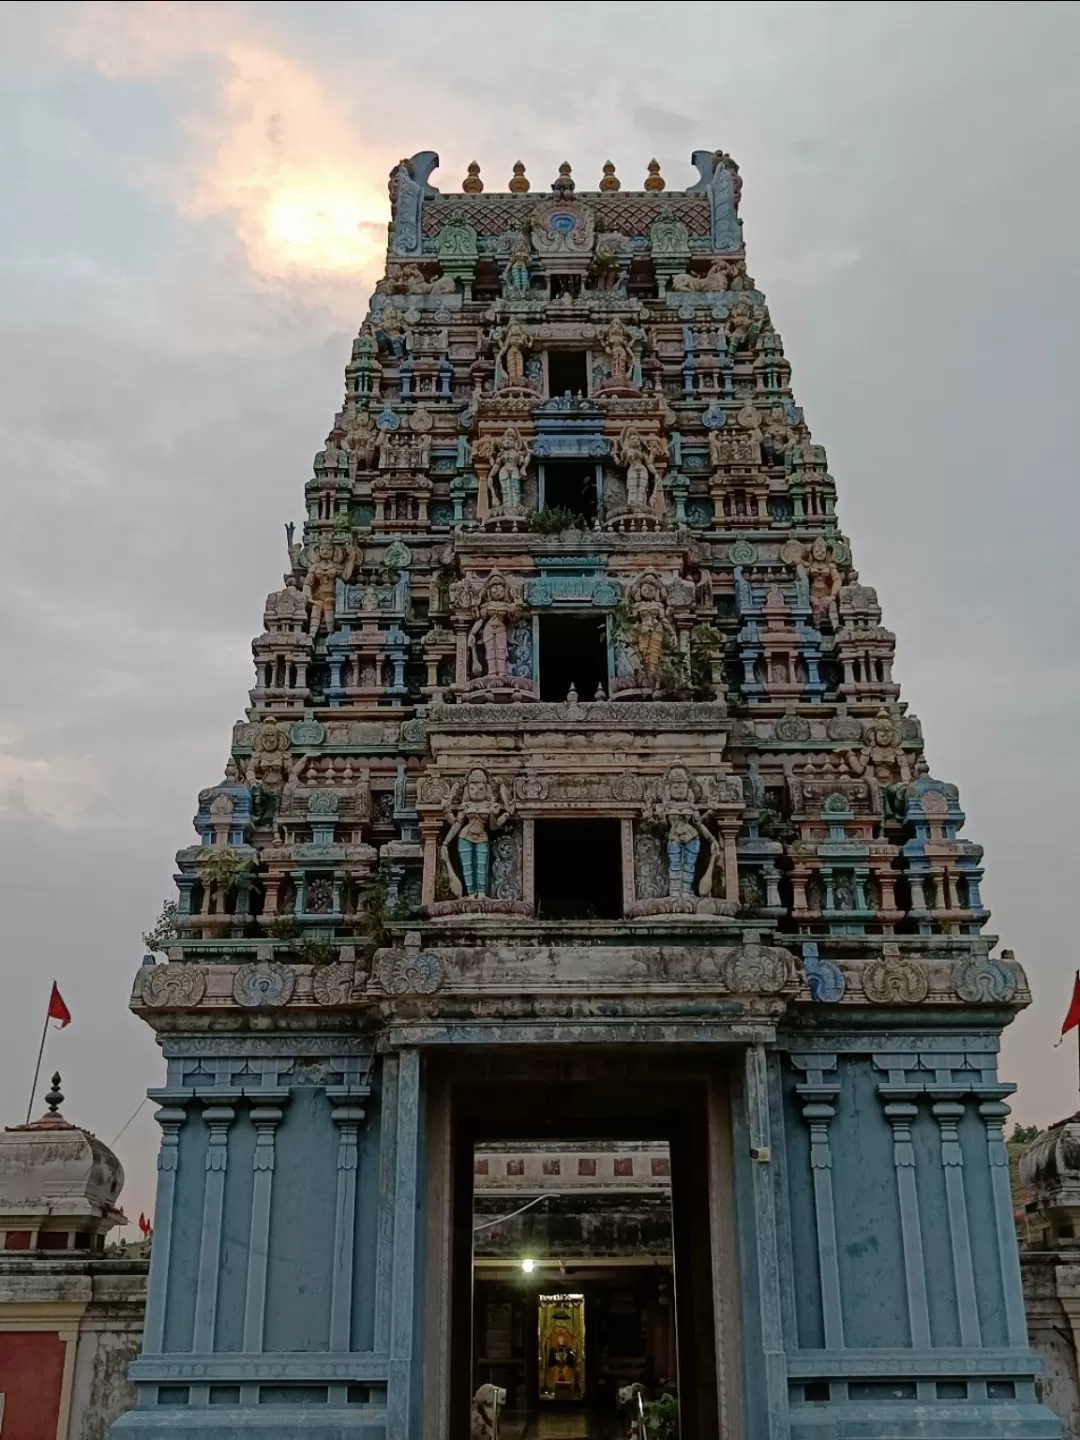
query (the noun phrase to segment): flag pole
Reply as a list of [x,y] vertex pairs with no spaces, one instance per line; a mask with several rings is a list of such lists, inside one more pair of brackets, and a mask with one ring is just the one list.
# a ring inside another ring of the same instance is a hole
[[30,1123],[33,1106],[39,1079],[41,1063],[48,1030],[49,1014],[47,1009],[34,1075],[33,1083],[28,1104],[26,1124]]

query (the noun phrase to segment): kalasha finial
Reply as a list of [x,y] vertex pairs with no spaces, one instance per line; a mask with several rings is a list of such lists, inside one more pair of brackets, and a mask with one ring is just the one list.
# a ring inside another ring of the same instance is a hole
[[666,188],[666,182],[661,175],[659,162],[655,158],[649,161],[647,167],[648,173],[644,183],[644,190],[649,191],[661,191]]
[[603,175],[599,183],[599,189],[603,192],[617,191],[621,189],[621,183],[616,176],[614,163],[609,160],[603,164]]
[[552,184],[552,191],[557,197],[567,198],[573,195],[576,186],[571,175],[571,167],[569,162],[565,161],[559,165],[559,175]]
[[61,1077],[58,1071],[52,1077],[52,1087],[45,1097],[47,1106],[50,1114],[56,1115],[65,1098],[60,1089]]
[[468,173],[462,184],[462,190],[466,193],[481,193],[484,188],[480,175],[480,167],[477,161],[468,163],[467,169]]
[[525,164],[519,160],[513,164],[513,175],[509,183],[510,193],[521,194],[527,193],[530,189],[530,183],[525,174]]

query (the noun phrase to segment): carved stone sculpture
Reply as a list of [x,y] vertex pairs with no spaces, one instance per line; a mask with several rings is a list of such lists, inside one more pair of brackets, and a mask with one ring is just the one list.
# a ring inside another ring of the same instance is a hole
[[[663,824],[666,830],[666,847],[668,870],[668,895],[672,898],[694,894],[711,896],[714,870],[720,851],[720,844],[705,824],[705,812],[695,801],[691,777],[684,766],[673,766],[665,773],[657,797],[648,803],[644,813],[648,820]],[[703,840],[709,853],[705,870],[696,888],[694,879],[700,850]]]
[[[449,828],[441,843],[441,854],[451,892],[459,899],[463,896],[486,896],[488,892],[492,834],[508,822],[513,812],[513,801],[505,784],[496,785],[484,769],[472,769],[451,795],[446,815]],[[461,876],[452,865],[450,847],[455,841]]]

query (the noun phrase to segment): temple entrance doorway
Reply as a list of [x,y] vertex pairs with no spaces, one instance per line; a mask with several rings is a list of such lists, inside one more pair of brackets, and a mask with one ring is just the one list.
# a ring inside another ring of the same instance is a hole
[[424,1389],[433,1406],[426,1440],[466,1440],[473,1432],[473,1408],[507,1392],[497,1432],[498,1440],[613,1440],[624,1435],[638,1394],[655,1424],[649,1433],[679,1440],[718,1440],[720,1415],[741,1412],[741,1337],[739,1333],[729,1099],[725,1057],[713,1054],[708,1068],[668,1047],[567,1048],[530,1044],[528,1054],[500,1051],[431,1056],[427,1071],[434,1103],[428,1130],[432,1172],[428,1214],[444,1218],[429,1234],[425,1307],[429,1320]]
[[475,1146],[473,1221],[473,1395],[483,1395],[485,1385],[507,1391],[498,1431],[500,1440],[613,1440],[626,1434],[629,1416],[640,1404],[647,1420],[678,1415],[678,1370],[674,1297],[670,1149],[665,1141],[609,1141],[584,1139],[567,1141],[486,1142]]

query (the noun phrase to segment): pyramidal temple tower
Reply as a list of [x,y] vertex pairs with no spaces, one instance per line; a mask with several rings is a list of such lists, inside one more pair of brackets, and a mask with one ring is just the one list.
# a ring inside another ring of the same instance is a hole
[[[345,394],[306,486],[303,528],[289,527],[285,584],[267,598],[247,716],[235,725],[223,779],[199,794],[195,842],[177,854],[178,905],[160,952],[139,971],[131,1006],[160,1036],[168,1077],[153,1093],[163,1134],[144,1352],[131,1371],[141,1397],[117,1437],[442,1440],[494,1435],[500,1395],[477,1400],[472,1177],[519,1143],[552,1142],[546,1176],[587,1140],[593,1176],[618,1141],[670,1159],[675,1376],[682,1440],[1056,1437],[1027,1341],[1003,1131],[1011,1087],[997,1077],[998,1034],[1030,997],[1020,965],[985,932],[981,847],[967,838],[956,786],[935,777],[893,674],[894,638],[841,530],[825,454],[794,399],[782,341],[744,254],[739,167],[725,151],[698,151],[694,185],[673,193],[652,161],[640,190],[624,190],[611,164],[585,193],[564,163],[550,186],[533,188],[520,161],[505,192],[489,193],[474,164],[457,195],[433,187],[434,152],[402,160],[391,173],[387,262],[345,368]],[[604,1346],[557,1332],[537,1407],[565,1369],[587,1401]],[[525,1378],[504,1411],[530,1411],[535,1343],[509,1327],[505,1350]],[[587,1285],[572,1323],[594,1326]]]

